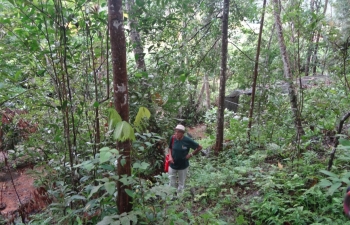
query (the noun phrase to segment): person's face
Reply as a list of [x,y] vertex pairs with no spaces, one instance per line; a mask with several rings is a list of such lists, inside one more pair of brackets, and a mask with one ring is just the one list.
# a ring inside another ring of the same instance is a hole
[[178,139],[182,139],[184,135],[184,132],[180,130],[175,130],[175,137]]

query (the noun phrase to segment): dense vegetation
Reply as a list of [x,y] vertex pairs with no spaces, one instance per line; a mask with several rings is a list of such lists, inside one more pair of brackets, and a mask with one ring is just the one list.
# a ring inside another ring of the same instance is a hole
[[[261,15],[265,14],[260,52],[255,101],[250,105],[251,95],[241,95],[237,113],[225,110],[224,139],[223,149],[217,157],[212,154],[216,137],[221,49],[222,1],[171,0],[127,0],[124,15],[126,41],[130,120],[123,122],[115,109],[114,86],[108,24],[108,3],[98,1],[0,0],[0,102],[2,118],[0,147],[13,159],[25,157],[38,168],[32,171],[36,178],[35,186],[44,188],[49,194],[50,204],[39,212],[21,220],[28,224],[131,224],[197,224],[347,224],[349,219],[343,215],[342,202],[346,187],[350,184],[349,159],[349,123],[344,116],[349,113],[349,14],[350,5],[348,1],[268,1],[265,11],[259,1],[231,1],[228,25],[228,48],[226,94],[236,89],[245,90],[252,88],[257,42]],[[163,153],[175,125],[180,122],[188,126],[204,123],[207,127],[206,138],[197,140],[209,153],[209,157],[199,156],[192,161],[187,188],[182,196],[175,197],[175,190],[169,188],[167,175],[162,173]],[[115,143],[131,139],[131,176],[116,173],[116,164],[124,166],[127,160]],[[132,211],[120,213],[116,203],[118,181],[127,187],[126,192],[132,199]],[[283,89],[285,82],[295,89],[297,109],[290,107],[291,96]],[[284,43],[276,36],[276,14],[280,14]],[[299,134],[295,128],[295,114],[300,118],[303,130]],[[304,85],[301,81],[303,77],[322,77]],[[283,55],[288,57],[291,77],[286,76],[286,66]],[[254,106],[251,128],[248,135],[249,111]],[[338,135],[339,121],[346,122]],[[329,162],[332,151],[335,156],[330,167]],[[286,56],[282,51],[281,44],[286,45]],[[4,217],[1,222],[5,223],[9,219]]]

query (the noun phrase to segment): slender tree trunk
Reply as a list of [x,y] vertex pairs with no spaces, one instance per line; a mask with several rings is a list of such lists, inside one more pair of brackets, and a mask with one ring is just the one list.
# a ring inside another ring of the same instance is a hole
[[[312,31],[310,37],[309,41],[310,41],[307,51],[305,66],[305,76],[307,76],[309,75],[309,71],[310,63],[313,47],[313,41],[315,33],[316,32]],[[314,0],[311,0],[310,3],[310,7],[311,13],[314,13],[314,2],[315,4]],[[312,23],[312,18],[311,21]]]
[[138,21],[135,18],[135,10],[133,9],[134,5],[135,5],[134,0],[126,0],[126,9],[129,14],[128,23],[128,24],[130,28],[130,39],[133,46],[133,48],[136,64],[137,69],[142,71],[146,71],[146,65],[144,59],[143,44],[142,46],[141,38],[139,33],[136,29],[138,25]]
[[252,121],[253,116],[254,104],[256,88],[256,84],[258,73],[259,63],[259,59],[261,42],[262,32],[263,32],[264,18],[265,12],[266,0],[264,0],[263,3],[263,10],[261,20],[259,33],[257,50],[255,62],[254,74],[252,87],[252,91],[250,107],[249,115],[248,132],[248,142],[250,142],[251,132]]
[[273,0],[274,4],[274,13],[277,33],[279,45],[280,45],[280,50],[282,58],[284,71],[284,75],[287,81],[288,85],[288,89],[291,107],[293,114],[295,126],[297,134],[297,135],[298,140],[303,133],[304,135],[304,131],[302,127],[301,119],[300,114],[298,110],[297,97],[292,80],[292,75],[290,67],[290,65],[283,34],[281,19],[280,20],[279,0]]
[[[315,46],[313,58],[312,61],[313,59],[313,72],[314,76],[316,73],[317,67],[316,63],[317,65],[317,56],[319,41],[321,33],[321,29],[322,28],[318,29],[317,34]],[[329,0],[325,0],[324,11],[323,10],[323,15],[325,15],[327,9],[328,1]]]
[[204,92],[205,87],[205,83],[203,83],[200,93],[198,97],[197,103],[196,104],[197,112],[199,112],[201,110],[202,106],[202,100]]
[[[123,120],[129,122],[129,114],[128,91],[128,85],[126,61],[126,43],[123,22],[123,13],[122,0],[108,0],[108,18],[110,33],[110,37],[112,58],[113,74],[114,104],[117,111]],[[117,149],[121,151],[122,156],[119,161],[117,166],[118,174],[120,177],[124,175],[129,176],[131,175],[131,164],[130,155],[131,145],[130,141],[121,142],[117,141]],[[132,211],[131,197],[125,192],[125,189],[130,189],[130,187],[118,181],[117,186],[118,195],[117,198],[117,206],[120,214],[122,213]],[[125,164],[120,163],[122,158],[125,159]]]
[[217,121],[217,129],[216,138],[215,151],[215,155],[218,156],[219,152],[222,151],[223,147],[223,140],[224,118],[224,104],[226,79],[225,79],[227,71],[227,58],[228,36],[228,23],[229,9],[229,5],[230,1],[228,0],[224,0],[223,8],[222,27],[222,46],[221,69],[220,80],[219,97]]
[[348,113],[344,115],[340,121],[337,132],[338,136],[336,136],[335,143],[332,151],[330,155],[330,159],[328,163],[328,171],[330,171],[333,164],[333,162],[335,155],[337,147],[339,143],[339,133],[340,135],[345,121],[350,117],[350,112],[348,112]]
[[208,76],[206,73],[204,76],[204,81],[206,96],[206,107],[208,111],[210,107],[210,94],[209,85]]

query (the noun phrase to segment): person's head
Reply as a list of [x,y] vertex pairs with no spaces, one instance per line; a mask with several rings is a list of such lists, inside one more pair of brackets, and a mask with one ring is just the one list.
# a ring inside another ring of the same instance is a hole
[[185,131],[185,127],[183,125],[179,124],[175,127],[175,135],[177,139],[182,139],[182,138],[184,135]]

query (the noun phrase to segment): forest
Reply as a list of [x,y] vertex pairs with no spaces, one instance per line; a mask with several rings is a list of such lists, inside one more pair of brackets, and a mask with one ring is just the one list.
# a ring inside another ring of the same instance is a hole
[[[350,149],[350,68],[350,2],[346,0],[175,0],[89,0],[0,0],[0,224],[124,225],[129,224],[257,225],[270,224],[287,225],[350,224],[349,208],[343,207],[350,181],[350,158],[347,154]],[[177,195],[175,188],[169,186],[169,176],[164,170],[165,156],[177,123],[186,126],[186,135],[204,147],[201,153],[191,157],[185,189],[182,195]]]

